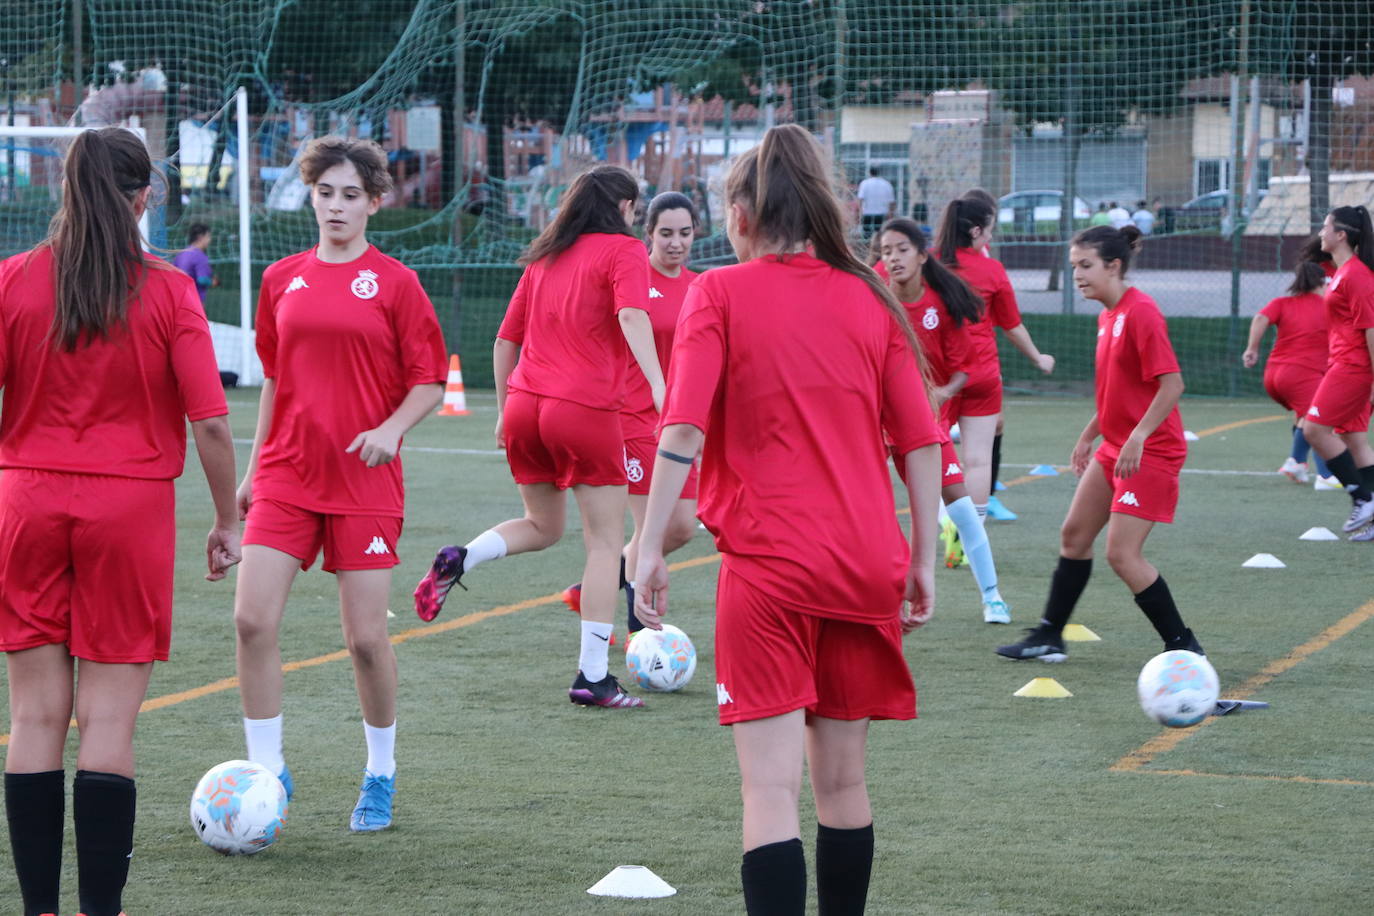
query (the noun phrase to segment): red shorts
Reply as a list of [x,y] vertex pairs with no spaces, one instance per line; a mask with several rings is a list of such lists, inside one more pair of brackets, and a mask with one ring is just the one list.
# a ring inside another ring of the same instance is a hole
[[19,651],[49,644],[65,644],[72,656],[102,663],[144,663],[168,658],[171,634],[176,536],[174,482],[8,468],[0,478],[0,651]]
[[562,490],[578,485],[601,486],[623,486],[627,485],[626,460],[619,411],[597,409],[566,400],[541,396],[512,389],[508,394],[503,415],[503,430],[506,441],[507,457],[515,482],[522,485],[549,483]]
[[271,547],[300,560],[302,569],[309,569],[323,548],[323,571],[330,572],[345,570],[388,569],[399,564],[397,545],[404,524],[401,517],[325,514],[271,499],[255,499],[251,504],[245,525],[242,544]]
[[[952,443],[947,439],[940,443],[941,455],[941,489],[963,483],[965,478],[955,449]],[[899,476],[904,484],[907,483],[905,463],[889,449],[890,454]]]
[[1374,376],[1367,370],[1333,364],[1322,378],[1314,394],[1306,413],[1307,417],[1323,425],[1331,427],[1338,433],[1355,433],[1368,431],[1371,412],[1370,394]]
[[1308,367],[1292,364],[1269,362],[1264,373],[1263,382],[1266,392],[1274,401],[1295,413],[1296,420],[1300,421],[1306,414],[1318,386],[1322,379],[1322,374]]
[[948,418],[951,424],[966,416],[971,417],[992,416],[1000,413],[1002,409],[1003,389],[1001,378],[998,373],[981,378],[970,379],[960,391],[943,406],[942,415]]
[[728,558],[722,562],[718,584],[715,656],[719,721],[723,725],[768,718],[804,708],[809,715],[848,721],[864,719],[911,719],[916,717],[916,692],[903,652],[901,626],[895,616],[889,624],[875,625],[830,619],[789,609],[747,584],[742,576],[732,572]]
[[[628,479],[628,492],[632,495],[648,495],[657,449],[657,440],[651,437],[637,437],[624,440],[625,472]],[[699,472],[694,460],[680,495],[681,499],[697,500]]]
[[1162,462],[1144,455],[1136,472],[1128,478],[1114,477],[1114,469],[1118,456],[1118,448],[1103,443],[1096,451],[1095,458],[1102,467],[1113,488],[1111,511],[1161,523],[1172,523],[1179,496],[1179,464]]

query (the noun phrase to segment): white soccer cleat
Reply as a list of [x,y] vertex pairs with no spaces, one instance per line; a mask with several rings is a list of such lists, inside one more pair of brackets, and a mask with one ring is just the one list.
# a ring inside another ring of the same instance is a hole
[[985,623],[992,624],[1011,624],[1011,619],[1009,606],[1004,600],[984,601],[983,608],[983,618]]
[[1356,501],[1348,518],[1342,527],[1345,532],[1353,532],[1365,526],[1374,520],[1374,498]]
[[1343,491],[1344,487],[1336,477],[1315,475],[1314,490],[1321,491]]
[[1306,484],[1309,479],[1308,467],[1306,462],[1297,462],[1293,457],[1289,456],[1284,461],[1278,472],[1287,477],[1290,481],[1300,484]]

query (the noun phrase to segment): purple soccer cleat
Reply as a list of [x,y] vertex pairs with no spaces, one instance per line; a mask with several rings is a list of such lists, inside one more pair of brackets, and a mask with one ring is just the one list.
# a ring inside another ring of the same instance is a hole
[[644,701],[625,692],[613,675],[607,674],[605,678],[597,682],[589,682],[580,670],[569,690],[569,697],[571,702],[578,705],[620,709],[629,708],[644,708]]
[[466,589],[461,583],[467,551],[465,547],[449,545],[442,548],[437,553],[430,570],[420,582],[414,592],[415,608],[417,615],[426,622],[434,620],[438,616],[451,589],[456,584]]

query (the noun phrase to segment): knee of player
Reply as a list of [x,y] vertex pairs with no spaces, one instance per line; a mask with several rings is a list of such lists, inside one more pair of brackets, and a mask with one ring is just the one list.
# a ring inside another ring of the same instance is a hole
[[234,625],[239,642],[248,644],[264,642],[275,642],[278,634],[278,629],[275,623],[256,608],[236,607],[234,614]]
[[1144,558],[1138,550],[1108,543],[1107,559],[1110,566],[1117,575],[1124,580],[1135,578],[1132,574],[1144,564]]
[[664,549],[665,553],[681,548],[691,541],[697,529],[697,524],[695,518],[690,519],[674,520],[665,533],[664,542]]
[[384,631],[376,635],[372,634],[363,635],[355,634],[349,634],[346,638],[346,647],[355,664],[366,667],[372,667],[387,661],[393,652],[392,646]]

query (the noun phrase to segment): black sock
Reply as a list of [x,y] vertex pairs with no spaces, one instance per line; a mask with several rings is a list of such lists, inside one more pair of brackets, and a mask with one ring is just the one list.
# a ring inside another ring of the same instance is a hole
[[627,583],[624,588],[627,611],[627,628],[630,635],[634,634],[645,627],[638,619],[634,609],[635,601],[634,583]]
[[802,844],[799,837],[758,847],[744,853],[741,868],[746,911],[751,916],[802,916],[805,912],[806,890],[806,868]]
[[1350,452],[1346,449],[1333,458],[1326,461],[1329,470],[1343,484],[1354,501],[1366,500],[1371,498],[1371,492],[1364,484],[1361,478],[1361,472],[1356,466]]
[[998,433],[994,437],[991,455],[991,462],[990,493],[996,493],[996,485],[999,478],[1001,455],[1002,434]]
[[1151,585],[1134,596],[1135,603],[1145,614],[1159,635],[1170,648],[1186,647],[1190,634],[1185,625],[1165,580],[1160,575]]
[[864,827],[852,829],[833,828],[818,824],[816,847],[816,875],[820,916],[861,916],[865,909],[874,853],[874,832],[872,823]]
[[620,558],[619,571],[619,579],[618,588],[623,589],[629,584],[626,575],[626,557],[622,554]]
[[78,868],[80,906],[84,916],[118,916],[122,909],[122,891],[126,883],[132,850],[135,815],[136,792],[134,781],[116,774],[78,770],[73,785],[73,802]]
[[1052,578],[1049,594],[1041,622],[1042,627],[1052,630],[1056,634],[1061,633],[1068,621],[1089,580],[1092,567],[1092,559],[1073,559],[1061,556]]
[[1367,491],[1374,493],[1374,465],[1364,466],[1356,469],[1359,476],[1362,487]]
[[24,916],[35,916],[58,912],[65,811],[64,774],[62,770],[4,775],[5,803],[15,870],[24,904]]

